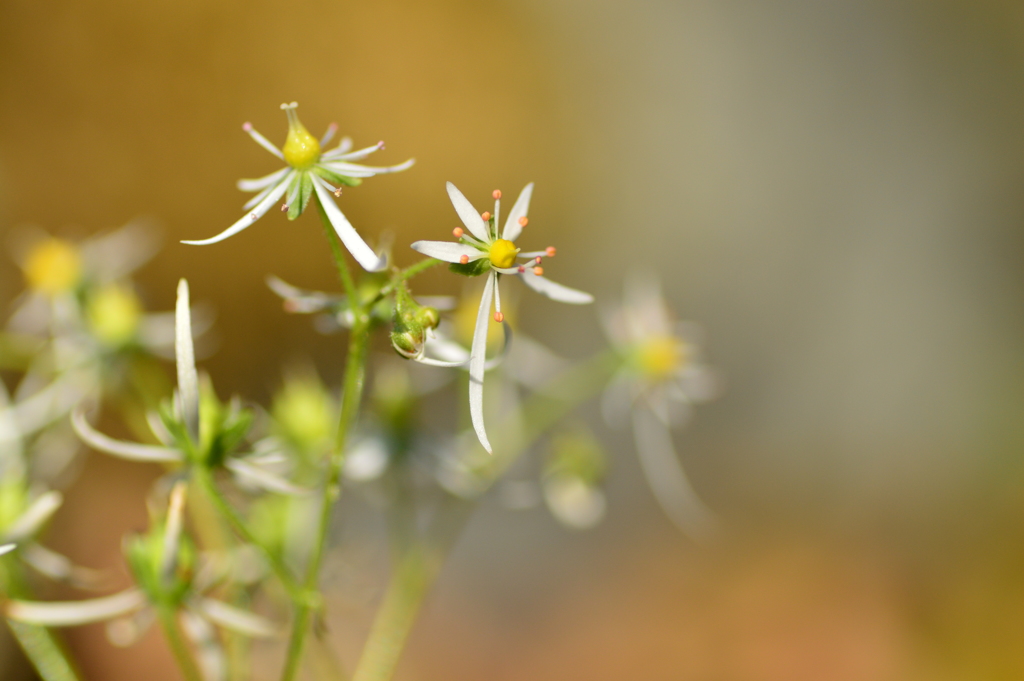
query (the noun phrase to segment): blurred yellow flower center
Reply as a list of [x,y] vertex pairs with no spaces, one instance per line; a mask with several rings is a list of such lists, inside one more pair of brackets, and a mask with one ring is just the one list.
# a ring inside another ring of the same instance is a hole
[[320,158],[321,148],[318,140],[312,135],[308,131],[299,120],[295,111],[296,106],[293,102],[291,105],[281,105],[288,117],[289,129],[283,152],[285,160],[290,166],[298,170],[305,170],[313,166]]
[[122,346],[134,339],[137,333],[143,310],[141,304],[132,290],[124,286],[112,283],[104,286],[90,298],[86,311],[89,324],[95,337],[103,343],[110,346]]
[[61,239],[49,238],[34,247],[28,255],[24,267],[24,271],[29,288],[51,295],[73,289],[79,281],[81,274],[81,259],[77,248],[71,243]]
[[513,266],[517,255],[520,249],[516,248],[514,242],[504,239],[497,239],[490,247],[489,254],[489,258],[492,264],[496,267],[505,269]]
[[671,336],[663,336],[649,339],[640,345],[637,355],[638,365],[641,372],[650,378],[657,379],[667,378],[683,367],[688,358],[685,346],[678,338]]

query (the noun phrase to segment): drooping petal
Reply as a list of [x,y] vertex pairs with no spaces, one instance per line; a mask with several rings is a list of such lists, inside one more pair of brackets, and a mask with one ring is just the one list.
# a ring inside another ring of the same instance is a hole
[[519,277],[528,287],[541,294],[556,301],[572,304],[588,304],[594,300],[591,294],[567,287],[556,283],[542,276],[534,274],[528,270]]
[[208,598],[200,598],[194,603],[198,610],[211,621],[231,631],[252,637],[272,637],[278,633],[278,628],[269,620],[254,613],[237,608],[220,601]]
[[198,613],[183,608],[179,613],[179,621],[186,636],[195,645],[197,661],[205,681],[227,681],[227,661],[225,653],[217,637],[215,628]]
[[455,263],[461,262],[461,257],[466,256],[471,262],[488,256],[487,254],[472,246],[454,242],[421,240],[411,244],[411,248],[423,254],[446,262]]
[[64,581],[80,587],[89,587],[97,585],[102,578],[101,572],[86,568],[75,566],[70,559],[37,543],[26,544],[23,554],[24,560],[39,573],[58,581]]
[[522,226],[519,219],[526,217],[533,190],[534,184],[531,182],[523,189],[509,213],[502,234],[502,238],[510,241],[514,241],[518,239],[522,231]]
[[274,184],[283,177],[290,171],[290,167],[286,167],[257,179],[242,179],[238,181],[236,185],[239,190],[247,192],[253,192],[262,190]]
[[95,430],[88,422],[82,410],[78,409],[72,415],[71,422],[75,431],[83,442],[94,449],[128,460],[159,463],[176,463],[183,461],[183,455],[179,450],[174,448],[134,443],[113,439]]
[[284,194],[287,190],[289,185],[289,179],[287,175],[265,198],[246,215],[220,234],[205,240],[185,240],[180,243],[192,245],[207,245],[220,242],[247,228],[265,214]]
[[669,432],[659,419],[645,409],[633,409],[633,431],[639,459],[648,484],[663,511],[684,533],[696,540],[707,539],[716,529],[717,519],[698,497],[676,455]]
[[241,458],[230,458],[223,464],[238,477],[241,482],[247,483],[267,491],[282,494],[298,496],[310,494],[312,490],[307,489],[296,486],[280,476]]
[[447,182],[446,186],[451,201],[458,215],[470,233],[478,239],[489,244],[492,240],[488,232],[487,223],[482,219],[481,215],[458,189],[451,182]]
[[317,196],[339,238],[359,264],[368,271],[379,271],[385,268],[387,263],[386,257],[378,256],[363,240],[337,206],[331,194],[326,188],[323,180],[314,175],[312,178]]
[[199,442],[199,394],[197,370],[196,371],[189,302],[189,288],[186,280],[181,278],[178,285],[175,315],[175,346],[178,388],[177,392],[181,417],[186,426],[188,434],[194,444]]
[[488,329],[491,318],[491,304],[494,286],[496,285],[496,275],[492,273],[487,278],[481,297],[470,354],[469,375],[469,398],[471,418],[474,429],[481,444],[488,453],[493,453],[486,434],[483,411],[483,383],[486,361],[486,350]]
[[35,535],[42,526],[48,521],[60,506],[63,500],[61,493],[56,491],[49,491],[36,498],[29,506],[7,529],[3,537],[5,541],[14,542],[19,542]]
[[62,602],[37,602],[13,600],[7,604],[7,616],[18,621],[46,626],[72,626],[105,620],[124,615],[143,607],[146,602],[143,592],[135,587],[107,597],[80,601]]
[[276,276],[271,275],[266,278],[266,282],[269,288],[286,301],[286,311],[293,313],[312,313],[324,311],[344,302],[347,297],[338,295],[331,295],[318,291],[308,290],[299,288],[285,282]]

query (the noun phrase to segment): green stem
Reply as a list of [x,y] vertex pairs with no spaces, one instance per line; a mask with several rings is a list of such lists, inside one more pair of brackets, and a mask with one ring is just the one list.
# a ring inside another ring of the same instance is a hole
[[186,681],[203,681],[203,677],[189,648],[183,637],[175,617],[175,609],[165,606],[159,606],[157,609],[160,622],[175,657]]
[[432,258],[427,258],[404,269],[398,272],[379,292],[375,298],[374,303],[381,300],[392,293],[399,286],[404,282],[414,277],[430,268],[442,263],[443,261]]
[[[7,619],[7,625],[41,679],[45,681],[79,681],[79,674],[75,664],[58,635],[47,627]],[[8,558],[5,565],[0,566],[0,589],[5,585],[8,597],[29,600],[34,600],[33,594],[20,567]]]
[[[320,567],[324,553],[332,508],[340,495],[340,480],[348,436],[358,414],[363,392],[370,325],[370,314],[364,306],[352,307],[354,321],[350,334],[339,423],[334,450],[331,457],[327,479],[324,488],[317,535],[308,564],[304,587],[307,592],[313,592],[317,589]],[[310,603],[302,603],[296,612],[284,670],[282,674],[282,681],[290,681],[295,678],[301,656],[305,638],[309,630],[314,609]]]
[[281,558],[267,547],[256,537],[252,533],[245,522],[216,486],[212,473],[207,469],[197,466],[194,471],[194,476],[197,481],[215,507],[241,539],[259,549],[295,604],[301,603],[308,600],[308,594],[296,581],[288,567]]

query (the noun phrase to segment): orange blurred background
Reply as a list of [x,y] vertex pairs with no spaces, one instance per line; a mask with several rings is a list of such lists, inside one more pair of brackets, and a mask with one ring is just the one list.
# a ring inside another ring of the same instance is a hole
[[[216,235],[243,214],[235,180],[274,171],[278,163],[240,131],[245,120],[279,144],[286,130],[279,103],[297,100],[303,121],[316,135],[333,120],[360,145],[386,140],[374,163],[418,159],[415,168],[346,191],[339,205],[363,234],[393,234],[397,263],[412,263],[411,240],[444,238],[456,221],[443,187],[451,179],[474,201],[536,181],[531,219],[560,250],[551,277],[613,301],[628,270],[656,270],[677,313],[705,325],[709,359],[727,377],[728,391],[674,439],[697,490],[725,521],[724,535],[709,547],[694,547],[671,527],[645,489],[627,433],[606,433],[612,464],[609,518],[595,531],[571,534],[539,509],[515,514],[490,498],[471,523],[415,629],[399,680],[690,679],[764,680],[1019,679],[1024,671],[1024,5],[1010,1],[770,2],[459,1],[46,3],[0,2],[0,231],[31,222],[55,233],[89,234],[150,214],[163,225],[165,248],[138,276],[149,309],[170,309],[177,278],[188,277],[195,298],[215,307],[218,352],[203,363],[222,393],[265,401],[289,363],[311,361],[336,384],[341,340],[317,335],[305,319],[285,316],[262,280],[271,273],[304,288],[334,289],[330,259],[312,213],[292,223],[275,213],[223,244],[193,248],[176,242]],[[53,544],[88,566],[121,569],[120,535],[145,524],[144,492],[156,472],[91,455],[56,522]],[[372,544],[363,563],[339,559],[325,585],[333,594],[331,632],[349,662],[357,653],[383,578],[352,569],[380,564]],[[176,679],[156,633],[127,651],[109,647],[99,626],[69,633],[90,679]],[[530,299],[521,324],[565,356],[585,356],[603,343],[594,312]],[[0,264],[0,303],[7,305],[21,287],[19,269],[6,257]],[[455,293],[459,283],[439,269],[417,280],[417,293]],[[374,539],[372,521],[355,520],[337,540]]]

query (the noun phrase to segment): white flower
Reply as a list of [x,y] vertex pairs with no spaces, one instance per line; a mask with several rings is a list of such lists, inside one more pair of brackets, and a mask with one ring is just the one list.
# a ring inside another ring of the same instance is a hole
[[[449,181],[447,190],[456,211],[468,231],[456,227],[453,233],[458,242],[416,241],[411,247],[425,255],[464,267],[469,275],[488,273],[480,301],[469,359],[470,386],[469,390],[471,418],[478,438],[487,452],[492,452],[483,422],[483,378],[486,367],[485,351],[493,301],[495,311],[492,318],[499,323],[505,320],[501,310],[498,282],[501,275],[514,275],[530,288],[554,300],[575,304],[585,304],[594,301],[590,294],[566,287],[544,278],[541,264],[543,257],[553,257],[556,249],[549,247],[543,251],[521,252],[515,244],[528,222],[527,214],[533,187],[532,182],[524,188],[512,208],[499,237],[498,230],[501,192],[496,190],[493,194],[495,201],[494,213],[479,213],[457,188]],[[517,264],[517,257],[526,261]]]
[[[263,454],[258,452],[248,456],[226,456],[227,450],[241,439],[249,424],[238,403],[234,399],[225,412],[218,403],[205,412],[213,417],[200,423],[200,390],[192,339],[188,284],[183,278],[178,285],[176,309],[176,355],[178,387],[175,393],[174,417],[182,432],[172,433],[169,421],[154,416],[150,418],[150,428],[162,445],[141,444],[116,440],[97,431],[88,422],[82,409],[76,409],[72,415],[72,425],[81,439],[96,450],[130,460],[170,464],[222,465],[233,473],[240,483],[277,493],[301,495],[309,492],[292,484],[271,470],[281,460],[275,453]],[[206,447],[221,447],[220,451],[206,451]],[[218,429],[219,433],[206,432],[206,428]]]
[[611,341],[623,360],[622,367],[609,383],[602,400],[602,410],[609,424],[620,424],[629,416],[641,465],[649,486],[662,509],[679,528],[696,539],[704,538],[714,530],[716,518],[698,497],[679,461],[672,442],[670,428],[684,423],[689,414],[690,404],[711,399],[720,391],[715,373],[701,361],[696,328],[692,325],[675,323],[663,299],[657,282],[652,279],[627,279],[625,295],[620,307],[605,314],[605,327]]
[[249,213],[218,235],[204,240],[182,241],[187,244],[202,245],[217,243],[243,230],[268,212],[283,196],[285,200],[282,210],[287,210],[289,219],[295,219],[303,212],[314,194],[342,242],[361,266],[370,271],[378,271],[386,268],[386,258],[375,253],[359,235],[331,198],[341,194],[340,185],[356,186],[366,177],[405,170],[415,163],[413,159],[391,167],[372,167],[354,163],[383,148],[383,141],[361,150],[351,151],[352,141],[346,136],[333,150],[321,151],[337,130],[333,123],[319,141],[309,133],[299,120],[295,111],[297,103],[280,105],[288,117],[289,131],[282,151],[260,134],[247,122],[242,127],[258,143],[288,165],[284,168],[259,179],[246,179],[238,182],[239,190],[259,193],[243,206]]
[[106,597],[72,602],[37,602],[13,600],[6,604],[6,615],[13,620],[45,626],[72,626],[108,620],[107,637],[116,645],[128,645],[139,639],[154,620],[156,607],[174,607],[183,630],[196,646],[205,678],[218,681],[224,678],[224,657],[211,623],[250,637],[268,637],[277,634],[277,627],[265,618],[203,595],[213,584],[209,578],[211,570],[195,569],[191,552],[183,546],[182,533],[186,485],[180,481],[171,492],[168,513],[162,526],[154,528],[152,535],[141,535],[128,544],[128,559],[139,585]]

